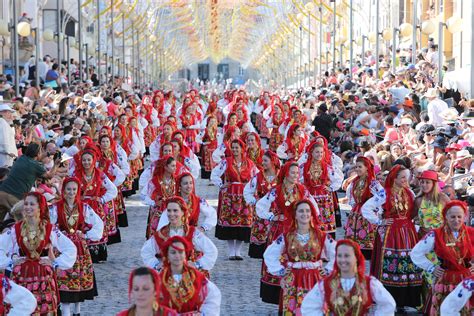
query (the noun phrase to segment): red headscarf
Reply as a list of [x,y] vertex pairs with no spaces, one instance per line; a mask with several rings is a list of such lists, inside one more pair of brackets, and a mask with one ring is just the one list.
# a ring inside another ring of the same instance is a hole
[[[360,162],[364,164],[367,169],[367,171],[366,182],[364,191],[362,195],[362,202],[364,202],[368,200],[372,195],[370,190],[370,186],[371,182],[375,179],[375,175],[374,166],[371,160],[368,158],[362,156],[358,156],[356,162]],[[360,180],[360,176],[356,176],[353,181],[352,183],[355,184]],[[353,185],[351,194],[354,196],[354,192],[356,185]]]
[[131,300],[131,294],[133,286],[133,279],[136,275],[136,271],[140,269],[147,269],[152,278],[154,285],[156,302],[160,302],[160,296],[161,284],[159,274],[156,270],[146,267],[143,267],[132,270],[129,276],[129,284],[128,291],[129,303]]
[[192,205],[193,209],[188,210],[189,214],[188,215],[188,219],[189,225],[193,226],[197,226],[198,224],[199,215],[200,211],[200,200],[199,196],[196,195],[195,190],[195,181],[191,173],[187,172],[183,172],[177,177],[176,182],[176,194],[177,196],[181,196],[181,182],[184,177],[190,177],[192,181],[193,185],[193,188],[191,193],[190,194],[189,198]]
[[304,135],[300,137],[300,140],[297,148],[294,147],[292,140],[295,135],[295,130],[301,126],[295,123],[290,126],[290,127],[287,134],[286,140],[287,148],[287,152],[289,152],[296,153],[296,149],[298,149],[298,153],[301,155],[302,154],[305,147],[306,142],[306,138]]
[[30,192],[25,195],[24,199],[25,201],[27,197],[31,196],[36,198],[39,206],[40,214],[40,220],[43,220],[49,222],[49,211],[47,201],[43,194],[42,194],[38,192]]
[[309,175],[313,157],[312,154],[314,148],[319,146],[323,148],[323,156],[320,162],[321,166],[321,170],[322,172],[320,178],[317,182],[323,184],[328,182],[329,180],[328,168],[331,164],[331,155],[323,138],[315,138],[309,145],[306,150],[308,157],[306,162],[303,167],[305,183],[308,185],[311,180],[310,179]]
[[172,155],[174,155],[174,148],[171,142],[163,142],[165,143],[161,144],[160,149],[160,157],[163,157],[163,148],[166,146],[171,146],[172,150]]
[[291,167],[294,166],[298,167],[298,166],[297,162],[293,160],[289,160],[283,165],[278,174],[277,181],[278,184],[283,184],[283,182],[285,178],[288,174]]
[[268,150],[263,154],[269,157],[274,167],[277,172],[279,171],[281,166],[281,162],[277,154],[270,150]]
[[[452,241],[454,247],[448,245],[450,241],[448,238],[450,237],[452,233],[447,220],[447,214],[450,209],[454,207],[460,207],[464,212],[466,217],[468,213],[468,208],[465,202],[457,200],[452,200],[446,204],[442,211],[443,217],[443,224],[441,227],[434,230],[435,234],[435,245],[434,249],[437,256],[442,259],[444,268],[453,271],[461,272],[466,276],[470,274],[468,266],[469,267],[474,257],[474,228],[466,226],[464,222],[459,230],[459,236],[456,240]],[[459,260],[462,258],[463,260],[460,264]],[[460,280],[455,281],[460,283]]]
[[[172,296],[166,285],[168,284],[169,280],[173,278],[172,275],[168,258],[168,251],[170,247],[186,252],[186,257],[188,257],[193,247],[186,239],[180,236],[174,236],[167,239],[160,247],[163,258],[163,268],[160,274],[162,282],[161,291],[161,302],[166,306],[174,309],[179,313],[186,313],[186,312],[199,310],[204,301],[207,294],[205,290],[206,288],[207,281],[203,273],[199,272],[196,268],[190,266],[185,262],[183,266],[183,274],[186,274],[192,282],[192,284],[183,284],[183,291],[179,291],[182,295]],[[172,245],[176,243],[181,243],[184,247],[182,248]]]
[[60,229],[64,231],[68,229],[69,225],[68,225],[64,207],[66,203],[65,193],[65,189],[67,184],[73,182],[78,185],[78,190],[74,202],[78,210],[79,217],[75,225],[75,230],[83,230],[85,227],[83,208],[83,203],[81,199],[81,189],[80,191],[81,184],[80,180],[76,177],[68,177],[63,180],[61,195],[61,199],[56,204],[58,216],[58,225]]
[[[99,137],[99,147],[103,138],[109,138],[110,142],[110,149],[112,152],[113,153],[112,158],[113,162],[117,162],[118,160],[116,145],[115,141],[114,140],[111,136],[107,134],[108,135],[103,135]],[[101,156],[106,157],[107,159],[111,159],[105,156],[105,151],[101,149]]]
[[[395,165],[390,171],[386,179],[385,184],[385,188],[387,199],[386,198],[385,209],[390,212],[393,208],[391,196],[392,196],[392,189],[394,185],[394,182],[401,171],[408,170],[404,166],[400,165]],[[409,188],[403,188],[405,191],[408,198],[408,216],[413,216],[414,199],[411,192]]]
[[96,165],[97,159],[101,152],[100,151],[94,143],[90,143],[92,144],[87,144],[85,148],[77,154],[78,159],[77,159],[75,167],[75,173],[79,179],[84,176],[85,171],[82,163],[82,159],[83,155],[88,154],[92,155],[92,168],[96,169]]
[[297,230],[296,211],[298,206],[305,203],[309,205],[311,212],[311,227],[315,229],[316,230],[320,230],[319,227],[321,223],[319,220],[319,217],[317,213],[316,209],[313,204],[310,200],[306,198],[302,198],[301,200],[294,201],[291,206],[292,212],[290,212],[291,216],[289,216],[285,222],[285,230],[288,234],[288,232],[293,232]]

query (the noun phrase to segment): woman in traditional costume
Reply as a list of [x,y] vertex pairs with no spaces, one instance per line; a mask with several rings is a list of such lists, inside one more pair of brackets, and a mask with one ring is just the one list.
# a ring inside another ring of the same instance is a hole
[[190,217],[190,211],[187,207],[186,203],[181,197],[173,196],[167,200],[166,207],[169,223],[153,233],[152,237],[146,241],[141,251],[141,255],[143,260],[146,265],[155,269],[161,269],[163,264],[163,255],[159,248],[171,237],[176,236],[180,236],[186,239],[193,246],[193,250],[190,254],[189,260],[193,263],[195,267],[204,271],[207,275],[214,265],[218,254],[217,249],[210,239],[200,230],[195,227],[190,225],[189,221]]
[[86,300],[91,300],[98,295],[91,255],[87,246],[87,240],[95,241],[99,241],[102,237],[104,226],[103,222],[90,206],[81,200],[80,183],[79,179],[72,177],[64,179],[61,194],[61,200],[50,207],[49,211],[51,224],[55,224],[63,234],[71,240],[75,245],[77,249],[77,258],[72,268],[67,270],[57,270],[57,279],[60,298],[62,315],[66,316],[71,315],[71,308],[73,311],[73,315],[80,314],[80,303]]
[[176,161],[186,166],[189,171],[195,179],[198,179],[200,175],[201,166],[198,158],[194,152],[188,147],[184,144],[182,138],[176,136],[170,141],[173,146],[173,154]]
[[336,227],[335,208],[333,196],[332,192],[336,191],[341,187],[344,177],[342,170],[342,162],[340,158],[330,152],[324,137],[320,136],[313,140],[307,148],[306,154],[302,156],[298,162],[300,165],[301,180],[309,191],[317,203],[320,213],[320,220],[321,228],[324,232],[329,233],[335,238]]
[[[214,207],[210,206],[206,200],[206,199],[199,197],[195,192],[195,181],[191,173],[185,172],[177,176],[176,183],[177,183],[176,190],[176,195],[182,197],[184,201],[185,201],[189,211],[189,225],[197,228],[203,232],[207,232],[216,226],[217,222],[217,213]],[[166,209],[160,218],[158,226],[158,230],[169,223],[167,212]]]
[[250,238],[250,230],[253,219],[253,213],[251,207],[245,201],[243,194],[244,187],[258,171],[254,163],[247,157],[245,144],[239,139],[233,139],[231,143],[232,156],[224,159],[212,170],[211,177],[211,181],[220,188],[219,194],[218,215],[218,221],[215,235],[219,240],[228,240],[229,260],[243,260],[240,251],[243,242],[249,242]]
[[[76,167],[73,176],[79,179],[80,183],[81,196],[84,202],[92,208],[104,223],[106,223],[108,211],[107,203],[116,198],[118,192],[117,188],[104,172],[99,169],[96,164],[98,154],[96,148],[88,146],[81,153],[81,164]],[[98,241],[88,240],[88,243],[93,263],[107,260],[107,251],[108,231],[104,228],[102,238]]]
[[245,134],[245,141],[247,148],[247,157],[250,158],[259,169],[261,168],[264,151],[262,148],[262,146],[260,138],[258,134],[254,132],[249,132]]
[[[318,213],[317,204],[303,184],[299,183],[299,174],[298,163],[289,161],[279,171],[276,187],[272,188],[266,195],[257,201],[256,206],[256,212],[258,217],[264,220],[268,220],[270,224],[267,241],[267,246],[271,244],[279,236],[284,232],[284,223],[291,218],[293,210],[290,203],[304,199],[310,199]],[[260,287],[260,295],[263,301],[267,303],[279,304],[280,292],[280,277],[270,274],[267,269],[264,261],[262,264],[262,275]]]
[[[244,188],[244,198],[249,205],[255,206],[256,202],[265,196],[272,188],[276,186],[277,180],[277,174],[280,168],[280,161],[278,157],[274,152],[266,151],[263,156],[262,159],[261,169]],[[260,218],[255,214],[251,230],[249,250],[249,256],[252,258],[262,259],[266,246],[270,224],[270,221],[265,219]]]
[[192,245],[184,238],[180,236],[174,236],[166,240],[166,241],[161,247],[161,252],[163,255],[163,267],[160,273],[161,286],[160,295],[160,301],[162,305],[175,310],[181,315],[198,315],[219,316],[220,312],[221,294],[216,285],[206,278],[204,274],[187,262],[188,255],[192,250]]
[[185,132],[185,139],[186,143],[190,146],[191,150],[195,153],[199,152],[199,146],[196,142],[196,137],[201,127],[202,116],[197,110],[198,105],[193,102],[183,106],[182,113],[180,117],[180,124],[178,124]]
[[[26,288],[35,296],[37,303],[36,308],[32,315],[56,315],[59,301],[58,292],[58,284],[56,280],[57,269],[67,270],[72,268],[76,260],[77,250],[73,242],[68,238],[54,225],[49,222],[49,214],[46,199],[41,193],[31,192],[25,196],[23,210],[23,220],[19,221],[10,229],[0,236],[0,268],[11,271],[11,278],[17,284]],[[55,257],[55,253],[59,252],[59,256]]]
[[287,160],[292,159],[297,161],[301,156],[304,152],[306,145],[307,140],[307,136],[304,134],[303,129],[300,125],[296,124],[292,124],[288,131],[285,141],[277,148],[277,153],[280,159],[284,159]]
[[118,313],[117,316],[136,316],[141,315],[164,316],[178,316],[177,312],[160,304],[160,300],[161,282],[159,274],[157,271],[147,267],[141,267],[131,271],[129,278],[129,284],[128,291],[129,301],[133,301],[133,305],[129,308]]
[[161,131],[156,138],[152,143],[149,148],[150,152],[150,157],[151,161],[156,161],[161,157],[160,154],[161,148],[164,143],[169,142],[171,141],[172,137],[172,135],[176,129],[176,126],[174,122],[167,120],[163,125]]
[[356,160],[355,171],[357,175],[350,183],[346,191],[346,195],[348,198],[348,203],[352,208],[348,216],[345,226],[345,238],[355,241],[359,245],[364,256],[367,260],[371,260],[376,226],[372,224],[362,216],[362,208],[380,209],[386,199],[384,187],[376,180],[373,162],[368,158],[359,155]]
[[[474,228],[466,226],[465,221],[468,215],[468,209],[466,203],[456,200],[447,203],[442,211],[443,222],[442,226],[431,231],[415,246],[411,252],[411,258],[416,265],[426,271],[433,274],[435,281],[432,287],[431,307],[429,311],[429,315],[439,315],[440,308],[441,304],[447,295],[454,290],[459,283],[464,279],[474,274]],[[461,315],[472,315],[474,312],[474,305],[468,303],[461,312]],[[436,265],[426,256],[434,251],[439,261]]]
[[227,158],[232,156],[231,147],[230,145],[232,141],[236,139],[240,139],[241,133],[241,131],[239,127],[235,126],[230,126],[225,132],[221,142],[219,144],[212,154],[212,158],[213,160],[216,164],[221,163],[222,159]]
[[331,274],[322,281],[316,284],[312,290],[308,292],[303,301],[301,307],[301,313],[303,316],[344,315],[376,315],[393,316],[395,311],[396,305],[395,301],[391,295],[384,287],[380,281],[373,277],[365,276],[365,258],[361,252],[358,244],[351,240],[341,240],[337,242],[334,268]]
[[[105,127],[100,130],[102,135],[99,136],[99,143],[102,154],[105,158],[109,159],[118,166],[125,176],[126,178],[130,173],[130,166],[128,162],[128,158],[126,153],[124,149],[119,145],[115,142],[110,128]],[[119,227],[128,227],[128,220],[125,208],[125,204],[123,194],[123,182],[117,187],[118,191],[117,197],[114,200],[114,209],[117,216],[117,223]],[[105,129],[107,131],[104,135],[102,132]],[[105,137],[105,135],[109,137]]]
[[151,178],[141,192],[146,204],[150,205],[147,225],[146,236],[147,240],[153,233],[157,229],[159,220],[164,209],[164,204],[167,199],[175,195],[176,187],[176,160],[171,156],[165,156],[156,162]]
[[321,280],[326,273],[323,267],[323,256],[328,262],[327,264],[328,270],[332,270],[335,257],[335,242],[330,235],[320,229],[320,224],[316,210],[309,200],[302,199],[297,201],[292,204],[293,212],[287,222],[283,233],[265,250],[264,259],[268,272],[274,275],[281,277],[281,282],[282,294],[281,292],[280,311],[285,315],[299,315],[301,304],[307,292],[311,290],[316,283]]
[[201,179],[210,179],[210,175],[212,170],[216,165],[212,158],[212,154],[218,145],[217,132],[218,134],[218,122],[216,117],[210,116],[207,120],[206,129],[197,136],[196,141],[201,144],[201,162],[202,160],[201,169]]
[[362,215],[371,223],[377,226],[370,269],[371,274],[381,281],[394,298],[400,311],[404,306],[416,308],[420,303],[422,276],[421,269],[414,265],[410,257],[410,252],[419,240],[412,220],[415,214],[414,207],[414,195],[409,187],[410,170],[401,165],[396,165],[390,171],[385,182],[386,200],[382,210],[378,213],[374,207],[362,207]]
[[[279,131],[279,126],[283,123],[285,119],[283,110],[280,104],[274,104],[271,108],[270,116],[266,119],[266,127],[271,129],[269,144],[269,149],[274,152],[276,152],[278,148],[282,143],[284,139],[283,135]],[[264,119],[266,112],[264,112]]]

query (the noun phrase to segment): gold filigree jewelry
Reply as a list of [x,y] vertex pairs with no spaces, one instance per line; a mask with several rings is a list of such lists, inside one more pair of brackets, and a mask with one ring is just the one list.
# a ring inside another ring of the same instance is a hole
[[40,253],[36,252],[38,247],[45,237],[45,230],[44,225],[41,221],[36,227],[30,225],[25,221],[23,221],[21,227],[21,234],[22,240],[24,244],[30,253],[31,258],[36,259],[40,258]]

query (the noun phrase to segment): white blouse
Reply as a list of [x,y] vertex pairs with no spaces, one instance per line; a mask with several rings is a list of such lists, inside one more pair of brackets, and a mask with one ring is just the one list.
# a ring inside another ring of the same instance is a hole
[[[195,262],[194,263],[197,268],[201,268],[208,271],[212,269],[217,259],[218,251],[216,247],[210,239],[203,233],[196,229],[192,238],[194,249],[203,253],[202,257]],[[141,256],[145,265],[155,269],[161,268],[162,262],[155,255],[161,253],[160,249],[153,235],[152,237],[146,241],[141,250]],[[170,237],[178,235],[184,237],[184,232],[182,228],[177,230],[170,230]]]
[[[66,270],[72,268],[76,260],[77,253],[77,249],[73,242],[60,231],[54,224],[50,234],[50,241],[53,247],[59,251],[60,255],[56,257],[52,265],[62,270]],[[1,235],[0,236],[0,268],[3,269],[12,270],[14,262],[13,257],[19,258],[19,246],[16,238],[15,225]]]
[[[285,268],[280,259],[285,249],[285,239],[282,233],[276,240],[275,239],[272,243],[265,251],[263,255],[264,261],[270,274],[278,276],[283,276],[285,272]],[[301,269],[316,269],[323,266],[322,259],[326,259],[328,262],[326,266],[326,271],[332,271],[334,265],[336,249],[336,243],[328,233],[327,233],[321,255],[321,259],[316,262],[298,262],[290,263],[292,268]],[[306,245],[309,240],[309,233],[305,235],[297,234],[297,238],[301,245]]]
[[[362,216],[370,223],[378,226],[381,222],[381,217],[383,213],[383,205],[386,201],[386,194],[385,190],[379,182],[373,179],[369,187],[371,192],[373,196],[366,201],[362,206],[361,211]],[[351,193],[352,191],[352,182],[348,188],[346,192],[349,199],[349,205],[353,206],[356,204],[354,198]]]
[[466,304],[470,299],[473,293],[474,289],[474,279],[466,279],[457,285],[457,286],[443,301],[440,308],[441,315],[446,316],[460,316],[460,312]]
[[[391,295],[384,287],[380,281],[373,277],[370,277],[370,290],[372,299],[375,304],[371,309],[373,315],[378,315],[391,316],[395,314],[396,304],[395,300]],[[303,300],[301,307],[301,312],[303,316],[322,316],[326,315],[325,310],[325,294],[323,281],[320,281],[312,290],[307,293]],[[355,283],[355,278],[343,280],[342,278],[341,285],[346,292],[351,290]]]
[[7,316],[20,316],[29,315],[33,313],[37,305],[37,301],[34,295],[28,290],[24,287],[19,285],[5,277],[2,281],[3,283],[2,291],[3,297],[4,302],[10,305],[10,310]]
[[[271,221],[275,215],[270,211],[272,204],[276,198],[276,188],[272,188],[266,195],[257,201],[256,206],[256,210],[257,216],[263,219]],[[317,203],[305,188],[304,198],[308,198],[315,208],[318,216],[320,213]]]
[[[84,219],[85,223],[92,226],[90,230],[85,233],[85,239],[93,241],[99,241],[102,237],[103,234],[104,224],[102,220],[89,205],[84,203],[83,205]],[[50,221],[53,224],[57,224],[58,216],[57,209],[57,205],[53,205],[49,207]]]
[[128,158],[126,153],[124,149],[119,145],[116,145],[117,157],[117,163],[122,172],[127,176],[129,175],[130,171],[130,166],[128,162]]
[[[217,212],[214,207],[210,206],[206,200],[200,197],[200,210],[198,222],[198,226],[203,228],[205,232],[208,231],[216,226],[217,222]],[[163,227],[169,224],[167,209],[162,214],[159,221],[157,230],[159,230]]]
[[[214,185],[215,185],[220,188],[224,185],[223,180],[222,182],[222,177],[227,169],[227,160],[223,159],[224,160],[221,160],[219,164],[215,167],[213,169],[211,172],[210,179]],[[251,171],[251,175],[252,177],[259,172],[258,171],[258,170],[254,165]]]

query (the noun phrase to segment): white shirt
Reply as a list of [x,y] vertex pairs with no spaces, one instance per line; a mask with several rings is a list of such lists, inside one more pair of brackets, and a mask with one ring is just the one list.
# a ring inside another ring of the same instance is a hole
[[428,103],[427,109],[429,118],[429,122],[428,123],[432,124],[436,127],[441,126],[443,122],[443,118],[440,116],[440,112],[441,113],[449,108],[446,102],[443,101],[439,99],[435,99]]
[[1,130],[0,137],[0,167],[12,167],[14,158],[11,157],[7,154],[13,154],[16,158],[18,153],[17,151],[15,137],[15,131],[6,120],[0,117],[0,132]]

